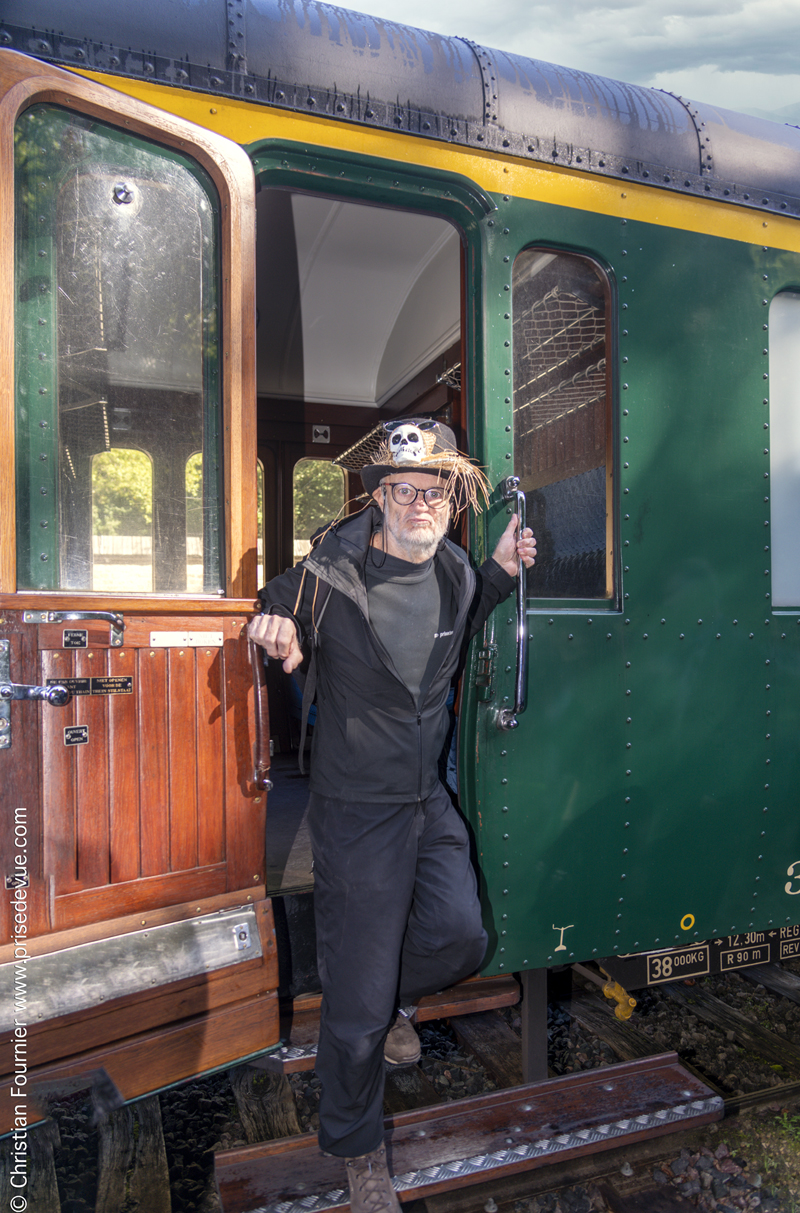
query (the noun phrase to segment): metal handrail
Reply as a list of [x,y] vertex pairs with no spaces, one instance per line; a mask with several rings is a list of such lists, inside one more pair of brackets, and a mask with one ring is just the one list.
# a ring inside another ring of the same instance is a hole
[[[516,666],[513,708],[499,708],[497,715],[497,727],[502,730],[511,730],[517,728],[519,723],[518,717],[526,710],[527,698],[528,641],[527,631],[525,567],[520,558],[519,563],[516,592]],[[501,482],[499,487],[504,499],[515,502],[515,509],[518,519],[517,535],[521,534],[526,525],[526,500],[524,492],[520,488],[520,478],[511,475]]]

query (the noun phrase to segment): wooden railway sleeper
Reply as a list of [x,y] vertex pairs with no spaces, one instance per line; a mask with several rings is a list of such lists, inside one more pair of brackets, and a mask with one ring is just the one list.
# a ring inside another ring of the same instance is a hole
[[[394,1186],[401,1202],[432,1196],[456,1188],[490,1181],[641,1140],[711,1123],[722,1118],[723,1100],[681,1066],[673,1053],[588,1071],[392,1115],[385,1122]],[[215,1152],[215,1171],[222,1209],[228,1213],[319,1213],[325,1210],[346,1210],[341,1161],[322,1154],[314,1138],[307,1134]]]

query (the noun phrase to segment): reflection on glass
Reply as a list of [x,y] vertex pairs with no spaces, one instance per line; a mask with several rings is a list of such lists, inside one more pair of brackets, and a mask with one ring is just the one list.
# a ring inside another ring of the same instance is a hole
[[[222,588],[220,407],[218,365],[216,192],[203,173],[186,158],[82,116],[39,105],[22,114],[16,128],[17,409],[18,533],[18,582],[21,589],[135,589],[98,583],[95,554],[95,479],[116,464],[95,463],[101,453],[138,451],[151,463],[151,591],[220,593]],[[185,468],[195,455],[202,464],[189,491]],[[186,501],[193,500],[190,524]]]
[[189,592],[201,593],[204,585],[203,568],[203,461],[202,452],[196,452],[187,460],[185,472],[186,512],[186,585]]
[[94,456],[91,465],[92,513],[92,591],[150,593],[153,588],[152,524],[153,488],[152,461],[141,451],[117,448]]
[[293,475],[293,532],[294,544],[293,548],[295,563],[307,555],[311,548],[311,539],[317,530],[336,519],[345,504],[345,483],[342,469],[334,466],[330,461],[307,458],[301,460],[295,465]]
[[583,257],[534,249],[521,253],[513,270],[514,417],[515,471],[527,496],[527,520],[537,538],[537,562],[527,575],[527,592],[530,597],[579,598],[604,598],[612,595],[613,585],[607,527],[610,474],[610,415],[607,402],[608,286],[601,269]]

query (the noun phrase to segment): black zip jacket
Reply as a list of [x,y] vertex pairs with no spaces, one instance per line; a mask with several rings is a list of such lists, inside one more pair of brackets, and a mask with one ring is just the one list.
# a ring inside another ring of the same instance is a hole
[[[387,651],[369,624],[364,568],[374,530],[375,512],[370,507],[329,529],[305,561],[270,581],[260,592],[263,612],[293,617],[304,648],[313,630],[317,642],[316,669],[317,721],[313,736],[310,788],[315,793],[340,799],[400,803],[423,799],[432,793],[438,778],[437,762],[448,730],[447,697],[468,641],[479,631],[493,608],[510,594],[515,582],[493,558],[474,571],[462,549],[445,540],[434,558],[453,583],[457,612],[453,632],[440,665],[418,703],[399,677]],[[316,579],[332,587],[317,631],[321,602],[326,595]]]

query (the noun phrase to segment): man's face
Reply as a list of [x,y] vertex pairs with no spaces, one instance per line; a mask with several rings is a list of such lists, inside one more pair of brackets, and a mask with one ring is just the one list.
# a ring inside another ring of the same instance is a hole
[[[415,563],[422,563],[433,555],[447,530],[450,516],[449,498],[439,508],[426,504],[423,495],[425,490],[434,487],[441,487],[443,481],[429,474],[416,472],[397,472],[387,476],[373,495],[384,512],[385,551],[402,559]],[[392,497],[391,484],[405,484],[421,491],[411,505],[399,505]]]

